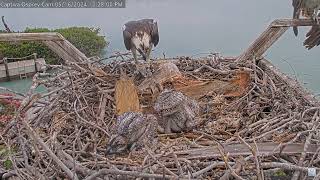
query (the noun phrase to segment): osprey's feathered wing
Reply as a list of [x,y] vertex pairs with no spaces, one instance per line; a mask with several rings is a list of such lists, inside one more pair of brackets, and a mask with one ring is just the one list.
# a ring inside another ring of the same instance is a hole
[[[304,46],[306,46],[306,48],[310,49],[320,44],[320,27],[319,23],[317,19],[318,15],[318,11],[320,10],[320,0],[292,0],[292,4],[294,8],[293,15],[293,19],[299,19],[301,15],[305,17],[315,19],[313,20],[317,21],[317,25],[314,25],[311,30],[306,34],[307,38],[304,43]],[[293,30],[295,35],[297,36],[298,34],[298,28],[294,25]]]
[[[306,35],[307,38],[304,42],[304,46],[308,49],[310,50],[311,49],[316,46],[319,46],[320,44],[320,25],[314,25],[314,27],[313,25],[311,29]],[[319,18],[320,16],[320,15],[318,16]]]
[[133,54],[135,61],[137,61],[137,52],[138,52],[142,55],[144,60],[149,61],[150,61],[150,56],[153,46],[156,47],[159,41],[159,35],[157,22],[152,19],[141,19],[143,20],[133,21],[127,22],[123,27],[123,33],[124,43],[127,50],[131,50]]
[[[293,19],[299,19],[301,14],[305,17],[309,17],[315,19],[316,21],[318,13],[318,12],[320,8],[320,0],[292,0],[292,5],[294,8],[293,15]],[[298,35],[298,31],[297,27],[293,27],[294,32],[296,36]]]

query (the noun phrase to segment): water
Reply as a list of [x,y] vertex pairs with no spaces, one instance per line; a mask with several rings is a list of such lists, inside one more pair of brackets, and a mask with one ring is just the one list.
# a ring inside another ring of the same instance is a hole
[[[85,26],[100,27],[107,40],[110,41],[110,45],[106,51],[111,52],[116,50],[124,51],[121,28],[125,22],[142,18],[154,18],[158,21],[160,36],[160,42],[153,55],[159,57],[165,52],[166,57],[184,55],[195,55],[200,53],[219,52],[226,56],[237,56],[248,47],[251,42],[257,38],[274,19],[279,18],[290,18],[292,14],[291,0],[266,0],[262,1],[252,0],[197,0],[131,0],[127,2],[127,8],[123,9],[2,9],[0,14],[5,16],[12,29],[16,31],[23,30],[27,27],[40,27],[57,28],[73,26]],[[293,34],[292,29],[288,30],[284,36],[265,54],[266,58],[270,60],[283,71],[295,77],[316,94],[320,94],[320,79],[318,78],[320,67],[320,62],[318,61],[320,54],[320,47],[314,49],[310,51],[306,50],[302,45],[307,28],[300,28],[300,35],[296,38]],[[18,89],[23,89],[31,84],[26,81],[16,81],[3,84],[7,86]]]
[[[7,82],[1,82],[0,85],[2,87],[8,88],[16,92],[24,93],[24,94],[28,91],[32,84],[32,80],[31,78],[27,78],[27,79],[16,80]],[[40,86],[34,91],[38,92],[43,93],[41,92],[46,92],[46,88],[42,86]]]
[[14,91],[22,93],[26,93],[28,89],[29,89],[32,84],[32,80],[30,79],[21,79],[23,80],[18,80],[6,82],[1,82],[0,85],[2,87],[8,88]]

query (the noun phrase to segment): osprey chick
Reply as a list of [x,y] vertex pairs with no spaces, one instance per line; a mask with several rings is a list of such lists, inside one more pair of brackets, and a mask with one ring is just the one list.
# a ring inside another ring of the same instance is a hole
[[117,118],[117,123],[115,127],[115,133],[111,137],[107,145],[106,152],[107,155],[116,154],[120,154],[140,149],[146,146],[152,147],[157,140],[156,137],[157,120],[155,116],[149,114],[145,115],[141,113],[133,112],[126,112]]
[[137,52],[139,52],[142,56],[145,61],[149,62],[150,60],[150,56],[153,46],[156,47],[159,41],[159,36],[157,22],[152,19],[141,19],[143,20],[133,21],[127,22],[123,27],[123,33],[124,43],[127,50],[131,50],[133,54],[135,60],[137,63]]
[[[301,12],[304,17],[311,18],[318,22],[317,18],[319,9],[320,9],[320,0],[293,0],[292,3],[292,4],[294,8],[293,15],[293,19],[299,19]],[[295,26],[294,25],[293,30],[295,35],[297,36],[298,34],[298,28]]]

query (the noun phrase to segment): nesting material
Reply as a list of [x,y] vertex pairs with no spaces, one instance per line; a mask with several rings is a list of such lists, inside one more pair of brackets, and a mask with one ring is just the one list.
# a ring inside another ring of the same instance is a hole
[[[320,138],[319,119],[319,106],[308,100],[311,96],[304,93],[274,70],[261,59],[257,65],[251,62],[239,63],[232,60],[207,58],[193,59],[181,57],[170,61],[179,69],[181,76],[170,80],[174,91],[179,91],[177,87],[188,86],[195,82],[203,83],[217,81],[233,83],[240,72],[244,71],[249,74],[238,94],[230,95],[224,91],[194,89],[202,93],[196,98],[183,94],[196,100],[202,110],[197,116],[203,123],[187,132],[164,134],[158,134],[158,143],[152,143],[152,147],[144,146],[141,150],[137,149],[128,154],[106,156],[106,146],[122,132],[132,147],[139,142],[146,126],[142,117],[136,118],[135,128],[127,128],[131,121],[126,121],[117,129],[118,120],[116,97],[116,85],[123,73],[133,80],[134,85],[138,87],[144,79],[135,78],[136,66],[129,61],[117,61],[107,64],[97,64],[92,68],[92,62],[73,63],[69,65],[49,66],[56,69],[55,74],[47,78],[34,77],[32,86],[14,115],[13,119],[5,128],[1,129],[0,152],[10,152],[1,154],[0,173],[4,172],[6,177],[11,176],[21,179],[114,179],[156,178],[177,179],[226,179],[234,177],[238,179],[260,179],[274,176],[280,173],[290,179],[294,175],[302,180],[310,168],[315,168],[319,176],[320,159],[319,154]],[[151,114],[158,95],[147,90],[137,90],[140,105],[143,110],[149,109]],[[50,91],[39,96],[34,93],[34,88],[40,85],[47,87]],[[33,115],[26,118],[25,113],[33,109]],[[159,66],[156,60],[151,67]],[[153,73],[158,68],[153,68]]]

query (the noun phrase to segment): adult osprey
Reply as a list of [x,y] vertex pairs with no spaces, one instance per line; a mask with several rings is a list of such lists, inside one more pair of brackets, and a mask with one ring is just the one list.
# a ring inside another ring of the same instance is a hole
[[[304,17],[315,19],[314,20],[318,22],[317,18],[319,9],[320,9],[320,0],[293,0],[292,3],[292,4],[294,8],[293,15],[293,19],[299,19],[301,13]],[[299,35],[298,34],[298,29],[295,25],[293,28],[295,36]]]
[[[308,49],[310,50],[311,49],[316,46],[319,46],[320,44],[320,25],[315,25],[313,26],[312,26],[311,30],[308,32],[306,36],[307,38],[304,42],[304,46]],[[320,13],[319,16],[317,17],[320,17]]]
[[159,36],[157,22],[152,19],[141,19],[143,20],[133,21],[127,22],[123,27],[123,33],[124,43],[127,50],[131,50],[133,54],[135,60],[137,63],[137,52],[139,52],[142,56],[145,61],[149,62],[150,60],[150,56],[152,49],[153,46],[157,46],[157,45],[159,41]]

